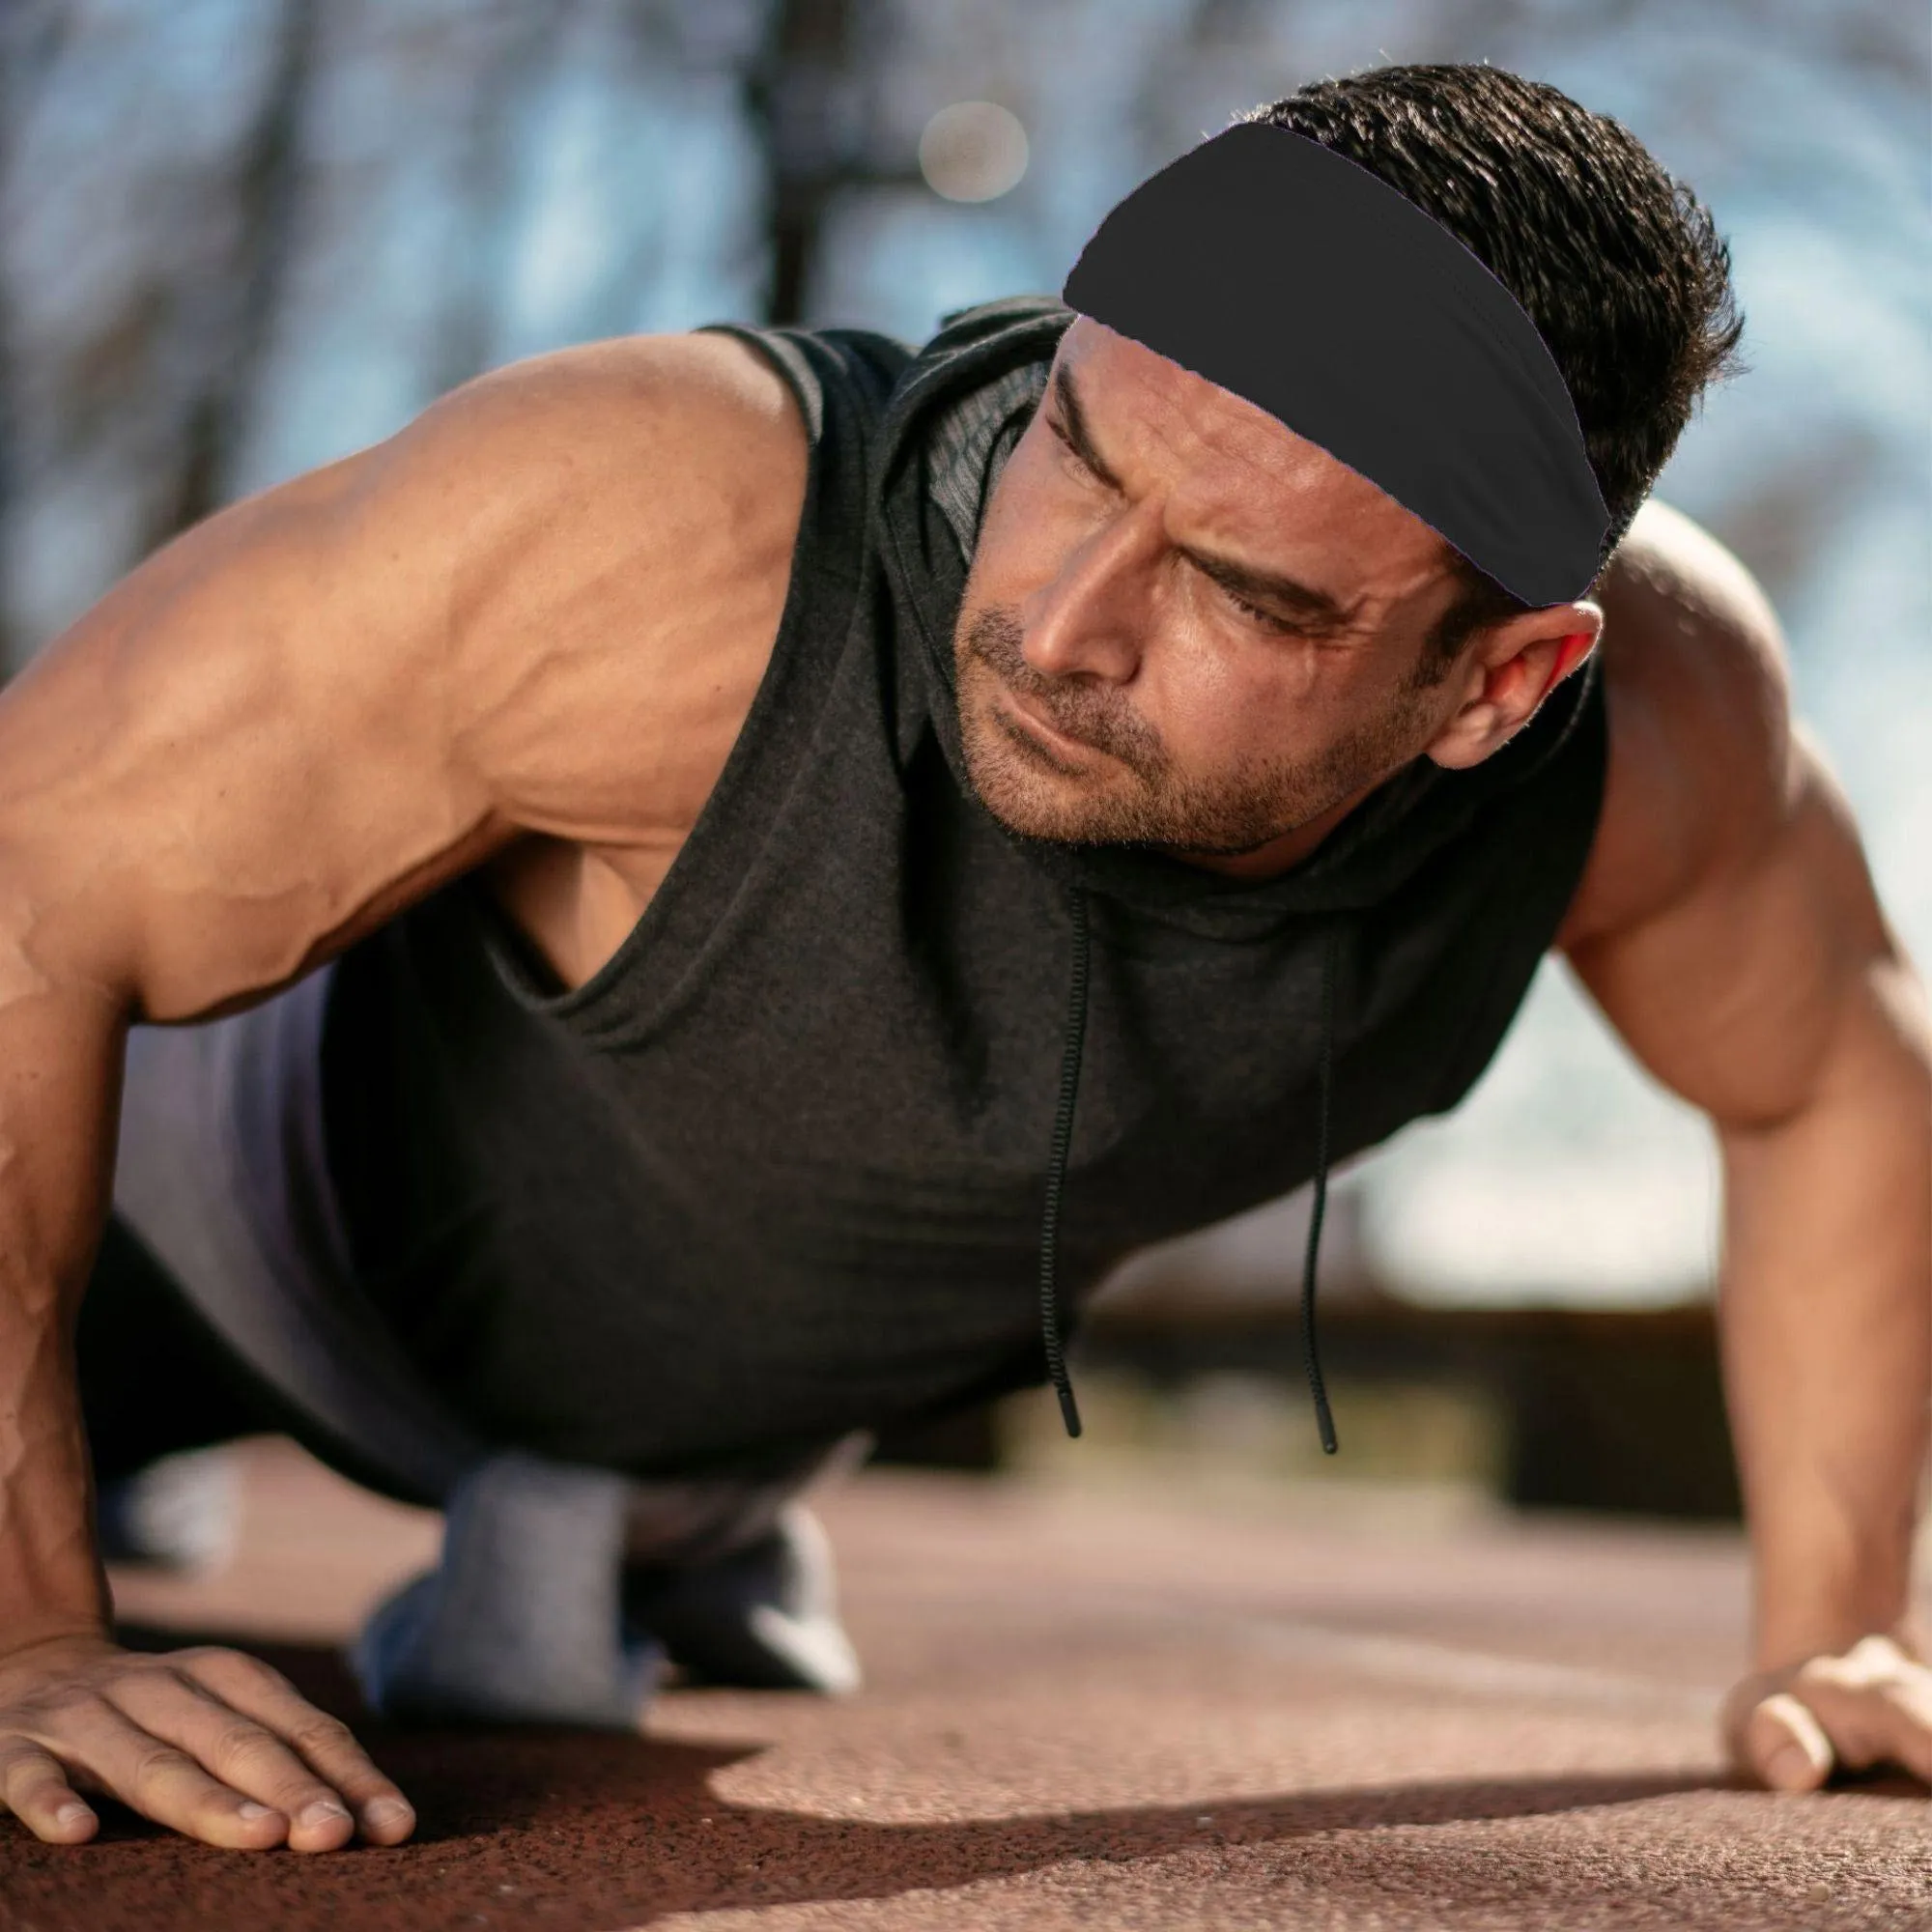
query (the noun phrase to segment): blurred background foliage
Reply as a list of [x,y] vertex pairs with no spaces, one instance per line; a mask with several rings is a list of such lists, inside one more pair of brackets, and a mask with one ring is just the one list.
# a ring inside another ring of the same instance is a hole
[[[1550,81],[1625,122],[1705,197],[1733,244],[1750,370],[1711,398],[1659,489],[1731,544],[1770,588],[1791,635],[1801,704],[1846,781],[1892,915],[1920,960],[1932,955],[1932,14],[1890,0],[0,0],[0,662],[15,668],[143,554],[222,502],[377,440],[476,371],[572,341],[733,317],[864,325],[921,339],[943,311],[999,294],[1053,289],[1103,211],[1137,180],[1247,106],[1318,76],[1391,60],[1488,60]],[[1489,1077],[1454,1122],[1420,1125],[1343,1179],[1330,1278],[1425,1308],[1662,1308],[1706,1296],[1715,1258],[1714,1166],[1705,1129],[1635,1070],[1551,965]],[[1292,1287],[1299,1208],[1290,1203],[1134,1264],[1118,1291],[1125,1305],[1200,1293],[1276,1307]]]

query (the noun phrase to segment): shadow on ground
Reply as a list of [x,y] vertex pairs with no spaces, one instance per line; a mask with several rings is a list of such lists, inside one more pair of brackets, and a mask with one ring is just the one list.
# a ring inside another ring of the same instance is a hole
[[[327,1651],[251,1644],[321,1704],[346,1717],[419,1807],[420,1833],[411,1844],[303,1860],[289,1854],[232,1855],[194,1845],[117,1810],[92,1847],[42,1847],[11,1824],[0,1843],[0,1924],[44,1932],[276,1927],[291,1932],[381,1932],[384,1927],[539,1924],[557,1932],[610,1932],[684,1912],[885,1899],[1077,1863],[1122,1864],[1212,1849],[1221,1857],[1321,1834],[1362,1833],[1363,1886],[1381,1890],[1402,1852],[1380,1828],[1515,1819],[1633,1804],[1700,1788],[1683,1777],[1605,1776],[1435,1782],[942,1824],[871,1823],[733,1805],[713,1793],[713,1774],[762,1749],[554,1730],[396,1731],[368,1720],[339,1662]],[[1325,1843],[1321,1883],[1331,1892],[1338,1879],[1334,1838]],[[1538,1851],[1524,1842],[1517,1856],[1533,1866]]]

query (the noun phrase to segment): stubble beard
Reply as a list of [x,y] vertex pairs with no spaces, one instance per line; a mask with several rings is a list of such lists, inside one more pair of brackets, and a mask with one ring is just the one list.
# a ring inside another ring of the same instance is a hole
[[[1023,630],[1009,608],[989,605],[963,617],[954,640],[962,743],[971,782],[989,812],[1021,835],[1064,843],[1151,847],[1179,856],[1241,856],[1255,851],[1309,824],[1387,777],[1415,754],[1420,706],[1413,691],[1370,725],[1355,728],[1313,758],[1252,757],[1208,781],[1179,771],[1161,736],[1118,690],[1094,678],[1052,678],[1025,662]],[[990,700],[999,688],[1021,696],[1060,733],[1108,755],[1099,773],[1070,764],[1005,719]]]

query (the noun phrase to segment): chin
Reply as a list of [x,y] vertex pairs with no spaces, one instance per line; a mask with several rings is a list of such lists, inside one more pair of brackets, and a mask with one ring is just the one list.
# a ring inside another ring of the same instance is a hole
[[1041,782],[1036,776],[1013,771],[1000,760],[985,761],[969,759],[969,771],[976,794],[986,810],[1009,831],[1030,838],[1077,842],[1083,814],[1073,803],[1054,797],[1055,785]]
[[1104,806],[1079,779],[1037,765],[982,719],[961,729],[965,761],[974,791],[986,810],[1010,832],[1026,838],[1060,842],[1093,842],[1097,823],[1109,816]]

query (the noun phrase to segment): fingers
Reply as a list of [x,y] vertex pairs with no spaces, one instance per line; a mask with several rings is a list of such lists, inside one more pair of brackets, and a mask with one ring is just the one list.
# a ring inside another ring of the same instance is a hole
[[393,1783],[377,1770],[343,1724],[308,1703],[277,1671],[239,1653],[213,1648],[140,1659],[99,1641],[44,1657],[14,1673],[0,1717],[0,1801],[44,1840],[78,1843],[94,1835],[99,1822],[75,1788],[102,1789],[156,1822],[211,1844],[228,1849],[260,1849],[283,1843],[299,1852],[331,1850],[345,1844],[358,1829],[375,1843],[396,1844],[414,1829],[414,1812]]
[[114,1707],[139,1729],[209,1774],[214,1781],[272,1813],[292,1850],[302,1852],[336,1850],[354,1834],[354,1820],[341,1796],[280,1737],[175,1670],[148,1670],[115,1682],[108,1694]]
[[[280,1812],[222,1784],[184,1751],[131,1720],[105,1696],[89,1690],[66,1695],[46,1715],[46,1734],[40,1739],[12,1738],[3,1748],[25,1760],[22,1776],[28,1795],[52,1804],[51,1821],[58,1823],[66,1804],[26,1753],[48,1759],[70,1779],[75,1770],[147,1817],[206,1843],[228,1849],[265,1849],[282,1841],[289,1828]],[[92,1833],[78,1830],[77,1821],[70,1827],[75,1839]]]
[[1784,1690],[1762,1699],[1747,1714],[1742,1726],[1742,1754],[1746,1768],[1773,1790],[1804,1791],[1821,1787],[1834,1767],[1833,1745],[1813,1713],[1796,1696]]
[[1775,1790],[1816,1789],[1839,1767],[1857,1771],[1877,1765],[1896,1765],[1932,1785],[1932,1669],[1887,1637],[1874,1635],[1861,1640],[1842,1654],[1817,1657],[1799,1666],[1740,1684],[1726,1707],[1726,1729],[1739,1765]]
[[1886,1711],[1877,1727],[1878,1739],[1870,1756],[1854,1761],[1861,1765],[1884,1763],[1897,1764],[1921,1781],[1932,1786],[1932,1699],[1919,1699],[1894,1693],[1886,1697]]
[[265,1663],[239,1652],[210,1649],[178,1653],[171,1661],[194,1682],[214,1694],[226,1706],[282,1741],[327,1785],[328,1795],[346,1801],[362,1834],[375,1843],[395,1844],[408,1837],[415,1826],[415,1812],[398,1787],[368,1757],[346,1725],[310,1705],[285,1677]]
[[1817,1659],[1798,1670],[1790,1688],[1824,1729],[1839,1760],[1854,1770],[1889,1762],[1932,1784],[1932,1671],[1880,1639],[1867,1639],[1841,1657]]
[[80,1843],[93,1836],[98,1828],[98,1817],[68,1782],[68,1774],[54,1756],[25,1739],[14,1739],[0,1746],[0,1802],[42,1840],[51,1843]]

